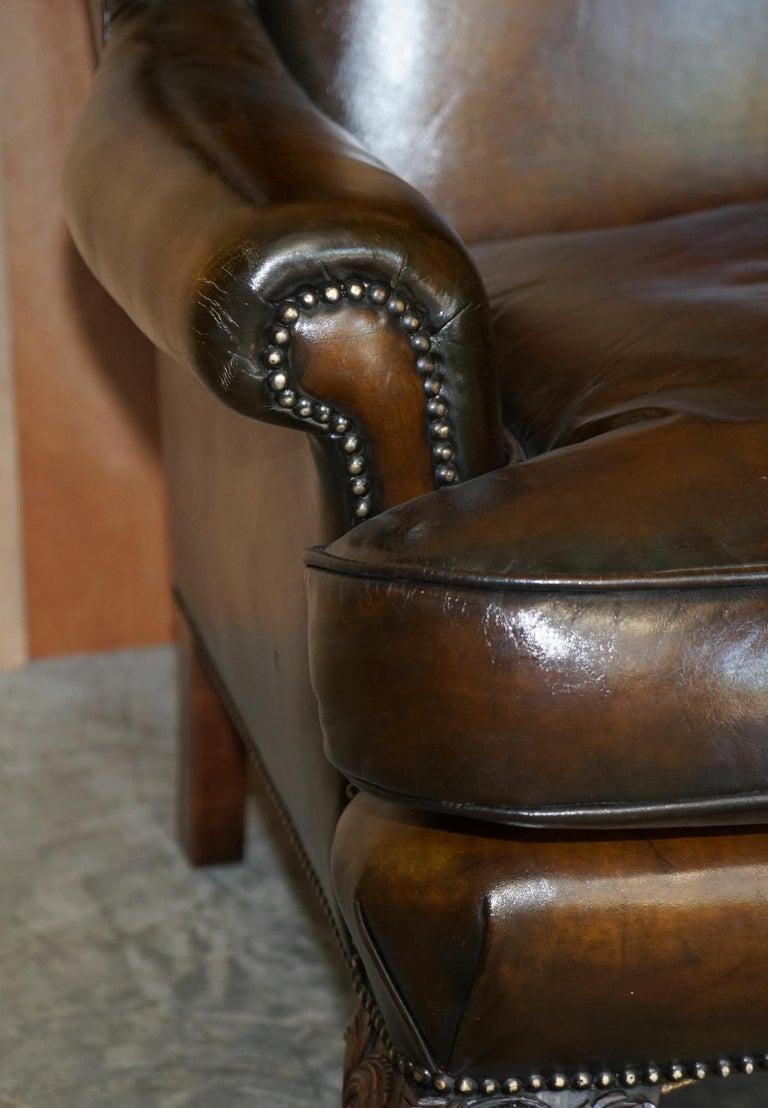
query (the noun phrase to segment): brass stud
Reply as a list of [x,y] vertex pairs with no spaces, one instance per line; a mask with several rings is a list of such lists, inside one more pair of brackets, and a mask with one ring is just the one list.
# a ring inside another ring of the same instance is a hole
[[585,1071],[579,1071],[574,1076],[572,1080],[573,1087],[578,1090],[585,1090],[590,1088],[592,1084],[592,1078],[591,1074]]
[[296,393],[290,389],[286,389],[279,393],[277,397],[279,405],[288,409],[293,408],[297,400]]
[[430,424],[429,428],[431,436],[438,440],[444,440],[448,438],[450,434],[450,427],[448,423],[441,419]]
[[441,484],[452,484],[457,480],[458,474],[456,468],[450,465],[440,465],[436,471],[436,477]]
[[290,342],[290,331],[285,327],[277,327],[272,330],[271,337],[273,343],[279,346],[286,345]]
[[442,386],[440,380],[434,376],[429,376],[424,379],[423,383],[423,387],[426,394],[431,397],[436,397],[441,391]]
[[280,370],[269,375],[267,379],[267,384],[272,391],[279,392],[283,390],[287,386],[288,382],[287,374],[284,371]]
[[522,1083],[517,1077],[508,1077],[503,1083],[503,1091],[511,1095],[514,1095],[518,1093],[522,1090]]
[[411,346],[415,351],[422,352],[428,352],[431,348],[432,343],[429,337],[423,333],[416,333],[411,336],[410,341]]
[[387,302],[387,308],[392,315],[399,316],[403,315],[407,309],[407,305],[404,299],[398,295],[395,294],[390,297]]
[[401,319],[401,323],[404,328],[409,331],[417,331],[421,324],[421,319],[419,315],[412,311],[409,311],[404,313]]
[[332,426],[332,430],[337,434],[343,434],[349,427],[349,421],[345,416],[337,415],[333,421]]
[[756,1069],[754,1057],[748,1055],[740,1058],[739,1066],[742,1072],[748,1075],[752,1075]]
[[483,1093],[487,1095],[495,1095],[499,1090],[499,1084],[495,1079],[487,1078],[481,1082],[480,1088]]
[[439,1092],[451,1091],[454,1082],[446,1075],[441,1073],[436,1075],[433,1080],[433,1087]]
[[300,304],[303,308],[308,310],[316,307],[319,301],[317,293],[312,288],[303,288],[298,294],[298,299]]
[[645,1072],[645,1079],[649,1085],[656,1085],[660,1083],[662,1076],[660,1069],[653,1064],[648,1066]]
[[435,362],[434,358],[426,354],[418,356],[416,363],[416,367],[419,373],[424,374],[431,374],[435,369]]
[[362,496],[366,494],[369,488],[369,480],[364,476],[356,476],[351,483],[351,490],[354,496]]
[[385,304],[389,298],[389,293],[386,287],[380,284],[374,284],[368,287],[368,297],[372,303],[379,305]]
[[528,1089],[532,1091],[540,1091],[544,1089],[545,1085],[545,1078],[540,1074],[534,1073],[529,1075],[527,1082]]
[[301,418],[308,418],[312,415],[313,407],[312,402],[306,398],[300,398],[296,404],[294,409],[297,416]]
[[276,368],[282,365],[284,360],[284,355],[279,349],[272,347],[268,347],[263,354],[263,360],[268,367],[272,368]]
[[327,303],[334,304],[340,302],[342,295],[342,291],[339,285],[334,283],[330,283],[323,288],[323,298]]
[[291,324],[295,323],[299,319],[300,313],[300,309],[293,301],[286,301],[281,304],[278,309],[278,316],[284,323]]
[[731,1076],[733,1070],[730,1061],[726,1058],[721,1058],[717,1063],[717,1070],[720,1076],[725,1078]]
[[365,464],[363,456],[358,454],[350,457],[347,463],[347,470],[349,474],[355,476],[364,472]]
[[455,1087],[457,1092],[464,1094],[470,1094],[476,1091],[477,1085],[473,1079],[465,1076],[457,1080]]
[[314,409],[314,417],[317,422],[323,424],[328,424],[332,414],[329,406],[324,404],[317,404]]
[[359,301],[365,296],[365,287],[362,282],[355,280],[349,280],[345,287],[346,294],[351,301]]
[[442,442],[433,447],[433,456],[436,462],[448,462],[452,459],[454,451],[451,445],[446,442]]
[[687,1076],[685,1068],[679,1063],[673,1063],[669,1069],[668,1075],[670,1080],[677,1083],[683,1081]]
[[606,1089],[610,1088],[615,1084],[614,1075],[608,1071],[602,1071],[595,1077],[595,1085],[599,1088]]
[[344,436],[341,445],[343,451],[348,454],[353,454],[359,451],[361,446],[361,442],[359,436],[354,432],[350,432]]
[[698,1080],[704,1080],[708,1075],[709,1071],[708,1067],[704,1062],[699,1061],[694,1063],[691,1069],[692,1075]]
[[565,1075],[561,1073],[556,1073],[551,1076],[549,1083],[549,1087],[554,1091],[558,1091],[566,1089],[568,1084],[568,1081]]
[[639,1081],[639,1075],[633,1068],[627,1068],[622,1072],[621,1079],[622,1085],[628,1088],[631,1088],[637,1085]]
[[447,406],[443,400],[437,399],[430,399],[427,404],[427,413],[430,417],[439,419],[446,415],[447,411]]

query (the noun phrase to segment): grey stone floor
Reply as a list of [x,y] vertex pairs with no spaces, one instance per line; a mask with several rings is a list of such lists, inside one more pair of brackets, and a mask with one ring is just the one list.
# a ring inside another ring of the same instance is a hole
[[172,835],[174,713],[171,651],[156,649],[37,664],[0,678],[0,1102],[1,1108],[183,1108],[338,1108],[342,1035],[351,1004],[338,956],[319,913],[264,802],[255,799],[247,865],[193,872],[179,856]]
[[[173,657],[169,650],[156,649],[42,663],[0,677],[0,1108],[338,1108],[342,1033],[351,1005],[338,954],[266,800],[255,792],[248,861],[242,866],[192,872],[178,854],[173,838]],[[709,1082],[669,1098],[670,1108],[768,1107],[768,1076]]]

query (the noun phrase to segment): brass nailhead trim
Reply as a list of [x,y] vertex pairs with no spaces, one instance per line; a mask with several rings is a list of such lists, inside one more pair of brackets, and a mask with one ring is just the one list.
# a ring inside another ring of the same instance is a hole
[[343,302],[385,308],[406,334],[415,358],[415,367],[422,379],[425,396],[425,411],[428,435],[432,443],[432,467],[436,486],[454,484],[459,478],[452,427],[449,421],[449,406],[444,394],[443,373],[427,327],[425,312],[396,289],[379,282],[354,278],[342,283],[332,280],[320,286],[304,286],[276,305],[274,320],[267,333],[268,344],[261,353],[261,360],[268,373],[266,382],[274,397],[274,407],[314,426],[319,432],[328,435],[343,455],[353,519],[359,523],[373,512],[369,459],[362,430],[348,415],[303,393],[290,374],[290,348],[293,329],[304,313],[309,313],[324,305],[333,306]]
[[[382,1040],[387,1048],[388,1057],[400,1072],[410,1077],[419,1085],[430,1084],[435,1092],[470,1097],[479,1093],[490,1095],[502,1093],[513,1095],[526,1092],[561,1091],[569,1089],[588,1091],[630,1090],[640,1086],[679,1085],[694,1079],[702,1080],[710,1076],[726,1077],[738,1072],[749,1076],[759,1069],[768,1070],[768,1054],[746,1055],[736,1059],[722,1057],[710,1064],[698,1060],[687,1066],[675,1061],[664,1068],[651,1063],[643,1068],[627,1067],[618,1072],[605,1071],[591,1072],[580,1070],[569,1075],[559,1071],[549,1074],[533,1073],[511,1076],[501,1081],[494,1078],[476,1079],[466,1075],[455,1076],[442,1072],[431,1075],[408,1060],[395,1049],[386,1031],[382,1029]],[[364,980],[357,980],[367,998],[365,1004],[373,1003]]]

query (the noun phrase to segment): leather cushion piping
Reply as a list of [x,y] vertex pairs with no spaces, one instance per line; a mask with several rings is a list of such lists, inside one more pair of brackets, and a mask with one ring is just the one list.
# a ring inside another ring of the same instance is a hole
[[768,564],[711,568],[691,568],[643,575],[581,576],[548,577],[488,575],[399,562],[395,565],[373,564],[344,558],[321,547],[313,547],[306,553],[305,562],[307,566],[346,576],[409,583],[498,590],[592,590],[596,591],[615,590],[711,588],[768,584]]
[[349,780],[361,790],[386,800],[428,811],[443,812],[472,819],[532,828],[553,827],[577,827],[587,830],[621,826],[637,828],[679,827],[725,825],[747,825],[754,821],[763,822],[768,811],[768,792],[759,790],[720,797],[692,797],[661,803],[587,803],[580,805],[553,805],[528,808],[498,805],[489,806],[469,801],[438,801],[433,798],[386,789],[356,776]]

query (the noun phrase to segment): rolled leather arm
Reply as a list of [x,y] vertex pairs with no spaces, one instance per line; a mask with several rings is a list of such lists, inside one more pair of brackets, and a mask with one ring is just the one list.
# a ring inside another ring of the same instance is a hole
[[302,427],[317,434],[336,476],[345,483],[347,505],[353,517],[501,465],[504,458],[497,391],[489,356],[489,317],[482,284],[461,243],[420,194],[367,154],[355,140],[316,109],[286,71],[250,4],[241,0],[135,0],[114,9],[95,85],[71,152],[66,178],[68,218],[78,247],[94,273],[155,344],[194,370],[223,401],[245,415]]

